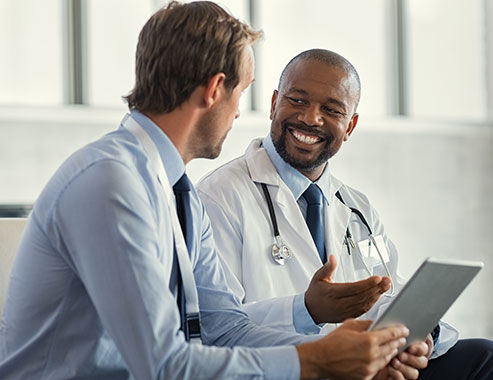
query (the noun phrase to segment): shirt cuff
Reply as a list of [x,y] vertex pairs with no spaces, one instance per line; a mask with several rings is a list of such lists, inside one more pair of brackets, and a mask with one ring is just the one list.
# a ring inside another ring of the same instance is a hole
[[318,325],[314,322],[311,316],[306,307],[304,300],[304,294],[299,294],[294,297],[293,302],[293,324],[297,333],[304,334],[319,334],[321,329],[324,324]]
[[459,335],[458,331],[447,323],[440,320],[439,323],[440,327],[440,331],[437,342],[434,347],[433,353],[430,359],[436,358],[446,353],[449,349],[455,345],[458,339]]
[[432,339],[433,339],[433,343],[434,347],[436,346],[439,338],[440,330],[440,325],[439,322],[431,333]]
[[298,354],[295,346],[278,346],[274,347],[265,347],[261,349],[262,353],[261,354],[262,366],[264,373],[266,379],[277,379],[281,380],[288,379],[298,380],[300,377],[300,366]]

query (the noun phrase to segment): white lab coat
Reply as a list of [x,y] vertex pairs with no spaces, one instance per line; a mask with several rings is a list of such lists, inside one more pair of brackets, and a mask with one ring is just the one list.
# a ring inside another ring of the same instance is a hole
[[[305,292],[314,273],[323,265],[318,254],[304,218],[292,193],[279,176],[264,148],[260,146],[261,138],[252,141],[244,155],[220,167],[202,179],[196,187],[211,220],[218,253],[225,267],[226,276],[233,291],[245,305],[245,309],[251,318],[259,323],[285,329],[293,329],[293,299],[295,295]],[[334,195],[339,190],[345,203],[361,212],[371,227],[374,235],[383,237],[390,260],[388,265],[396,291],[400,289],[405,282],[398,273],[398,254],[394,245],[387,237],[379,217],[363,194],[347,186],[332,176],[330,182],[329,206],[324,208],[326,253],[335,256],[338,264],[332,279],[336,282],[351,282],[369,277],[358,254],[349,255],[343,239],[348,225],[356,243],[368,238],[368,231],[355,214]],[[280,235],[293,254],[293,258],[286,261],[285,265],[280,265],[273,260],[271,251],[274,241],[273,228],[261,183],[266,183],[273,202]],[[458,334],[456,330],[442,323],[438,350],[434,356],[442,354],[456,342]],[[371,310],[361,318],[375,319],[386,309],[391,297],[381,297]],[[382,265],[373,268],[374,274],[386,275]],[[323,331],[327,332],[335,328],[337,324],[328,324]]]

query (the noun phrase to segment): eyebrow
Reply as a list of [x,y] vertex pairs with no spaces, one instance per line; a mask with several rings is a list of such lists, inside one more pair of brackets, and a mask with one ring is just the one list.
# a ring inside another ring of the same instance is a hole
[[[345,111],[346,111],[346,105],[342,102],[337,99],[330,97],[325,101],[324,105],[325,104],[329,103],[330,104],[334,104],[340,107]],[[297,93],[301,95],[308,96],[309,94],[308,92],[302,89],[292,87],[288,89],[289,90],[285,93],[293,93],[291,92]]]

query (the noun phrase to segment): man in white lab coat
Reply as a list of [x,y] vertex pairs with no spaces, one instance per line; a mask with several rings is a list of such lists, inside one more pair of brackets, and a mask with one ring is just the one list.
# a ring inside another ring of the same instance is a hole
[[[291,60],[282,73],[278,90],[273,92],[270,117],[272,121],[270,134],[266,138],[253,140],[244,155],[219,168],[201,180],[197,187],[211,219],[218,251],[226,270],[230,286],[243,303],[251,318],[265,325],[307,333],[317,333],[321,325],[325,323],[324,331],[330,331],[346,318],[359,316],[373,320],[380,315],[405,282],[398,274],[398,254],[394,245],[387,237],[380,219],[364,194],[347,186],[330,174],[328,161],[350,137],[358,122],[357,107],[360,95],[360,80],[354,67],[344,57],[326,50],[314,49],[303,52]],[[443,355],[457,342],[458,332],[441,321],[427,339],[429,357],[434,358]],[[388,371],[397,378],[416,378],[420,367],[414,360],[413,351],[409,349],[394,360]],[[315,186],[321,197],[321,233],[317,233],[309,220],[313,214],[310,197],[304,191]],[[484,364],[474,362],[472,367],[480,367]],[[289,249],[280,256],[277,250]],[[464,353],[458,348],[457,356],[462,357]],[[370,229],[375,240],[369,241]],[[467,342],[469,347],[479,342]],[[426,372],[433,373],[431,366]]]

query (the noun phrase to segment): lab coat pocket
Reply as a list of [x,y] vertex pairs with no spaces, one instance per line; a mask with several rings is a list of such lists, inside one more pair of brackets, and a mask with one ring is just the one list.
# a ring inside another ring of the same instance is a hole
[[365,276],[381,275],[385,273],[384,264],[389,264],[390,258],[382,235],[378,235],[371,239],[365,239],[358,242],[355,251],[354,263],[355,269],[358,273],[360,279],[362,272],[367,274]]

